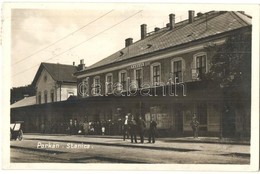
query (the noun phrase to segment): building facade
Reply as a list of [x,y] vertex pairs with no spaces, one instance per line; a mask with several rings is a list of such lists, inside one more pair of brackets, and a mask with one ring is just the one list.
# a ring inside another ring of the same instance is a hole
[[[239,136],[243,133],[250,137],[250,124],[251,116],[250,112],[251,100],[250,96],[244,96],[238,91],[240,98],[236,96],[228,96],[222,88],[206,78],[213,64],[213,58],[217,53],[220,47],[227,43],[228,38],[242,34],[251,35],[251,17],[242,12],[224,11],[213,11],[206,13],[199,13],[195,16],[195,11],[189,11],[187,20],[175,23],[175,14],[169,14],[169,23],[163,28],[155,28],[154,31],[148,33],[146,24],[141,25],[141,39],[135,42],[130,38],[125,39],[125,47],[104,59],[86,68],[83,59],[75,72],[69,72],[64,69],[54,76],[48,69],[46,65],[42,64],[39,69],[33,83],[37,88],[36,101],[46,104],[11,110],[12,119],[17,120],[25,119],[27,131],[40,131],[40,125],[44,123],[50,127],[49,123],[63,125],[62,131],[66,125],[89,123],[102,124],[106,125],[107,134],[122,134],[122,121],[127,113],[131,113],[136,117],[142,116],[148,126],[152,117],[156,119],[160,136],[190,136],[192,130],[190,124],[193,114],[196,113],[199,123],[199,136]],[[62,101],[62,97],[67,98],[71,89],[67,84],[71,84],[76,81],[77,91],[77,99],[73,100]],[[65,78],[73,78],[73,80],[56,80],[61,76]],[[58,101],[60,98],[61,102],[47,103],[53,100]],[[250,84],[247,88],[250,94]],[[96,130],[102,131],[98,126]]]
[[[98,97],[117,96],[117,100],[122,100],[117,106],[109,107],[107,111],[105,107],[100,108],[96,114],[93,107],[89,109],[90,115],[99,116],[98,120],[104,120],[107,113],[110,113],[112,119],[122,119],[126,113],[130,112],[137,116],[141,115],[148,123],[152,115],[158,122],[158,128],[164,130],[170,134],[183,135],[191,131],[190,122],[193,114],[196,113],[200,123],[200,131],[201,135],[218,135],[223,132],[236,132],[236,116],[227,116],[223,117],[223,101],[227,100],[219,87],[213,86],[204,82],[203,78],[210,70],[212,63],[212,59],[219,47],[223,45],[229,37],[236,32],[245,33],[251,33],[251,18],[242,12],[209,12],[204,14],[198,13],[196,17],[193,11],[189,11],[189,19],[175,24],[175,14],[169,14],[169,22],[165,28],[156,28],[153,32],[147,33],[147,24],[141,25],[141,40],[134,43],[132,38],[125,39],[125,48],[87,68],[75,73],[78,80],[78,95],[83,98],[94,97]],[[222,123],[228,121],[229,126],[225,128]],[[247,127],[249,127],[250,117],[247,120]],[[176,91],[178,85],[180,89]],[[125,98],[131,96],[129,100]]]
[[77,71],[77,67],[72,65],[53,64],[47,63],[41,63],[41,64],[32,83],[36,90],[36,104],[38,104],[54,102],[67,100],[70,96],[76,96],[77,94],[77,87],[76,78],[72,76],[73,73]]

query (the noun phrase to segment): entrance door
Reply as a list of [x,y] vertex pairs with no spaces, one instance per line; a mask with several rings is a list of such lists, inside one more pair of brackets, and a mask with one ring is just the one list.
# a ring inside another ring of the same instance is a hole
[[200,133],[202,133],[204,136],[207,130],[207,104],[205,103],[201,103],[197,105],[197,117],[200,124],[200,125],[199,129]]
[[177,124],[176,127],[177,125],[177,130],[181,135],[183,131],[183,112],[182,105],[180,104],[176,104],[175,106],[176,110],[175,108],[175,114],[177,121],[176,120]]

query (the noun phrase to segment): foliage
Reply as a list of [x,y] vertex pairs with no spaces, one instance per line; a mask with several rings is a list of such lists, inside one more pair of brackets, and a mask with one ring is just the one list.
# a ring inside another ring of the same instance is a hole
[[206,78],[212,80],[216,83],[222,88],[234,87],[243,86],[250,86],[251,82],[251,32],[238,32],[227,38],[226,43],[221,46],[213,57],[212,60],[212,65],[210,70]]

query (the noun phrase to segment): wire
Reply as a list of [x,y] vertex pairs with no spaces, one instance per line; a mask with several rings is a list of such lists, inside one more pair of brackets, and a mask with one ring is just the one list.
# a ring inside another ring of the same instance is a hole
[[[139,13],[143,11],[141,10],[136,13],[117,23],[106,29],[102,31],[88,39],[72,47],[65,51],[50,58],[44,61],[47,61],[59,56],[77,47],[90,40],[107,31],[122,23],[127,20],[133,17]],[[13,77],[23,73],[39,65],[39,64],[36,65],[31,67],[25,70],[15,74],[11,77]]]
[[112,10],[108,12],[92,21],[76,30],[61,38],[47,46],[39,50],[24,58],[12,64],[13,65],[17,64],[33,56],[34,55],[39,54],[37,53],[41,52],[46,49],[65,39],[72,35],[88,26],[93,23],[107,15],[113,11],[115,10]]

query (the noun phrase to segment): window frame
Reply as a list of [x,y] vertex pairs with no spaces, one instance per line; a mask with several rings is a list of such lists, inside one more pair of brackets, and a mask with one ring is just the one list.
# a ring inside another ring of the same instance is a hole
[[193,64],[194,64],[193,68],[196,70],[197,74],[197,78],[200,79],[199,76],[199,74],[197,64],[197,58],[203,56],[205,56],[205,71],[204,76],[208,71],[208,59],[207,61],[208,57],[207,59],[207,53],[205,52],[200,52],[195,54],[194,53],[193,60]]
[[[93,79],[93,86],[94,90],[93,91],[93,95],[101,94],[100,93],[100,92],[95,90],[97,90],[97,89],[96,85],[101,85],[100,76],[95,76]],[[99,82],[100,83],[96,84],[95,80],[96,81],[97,78],[99,81]]]
[[[172,76],[171,77],[173,78],[172,81],[175,82],[175,78],[174,74],[175,74],[174,70],[175,71],[174,67],[174,63],[180,61],[181,61],[181,81],[177,81],[179,82],[183,82],[183,79],[185,78],[183,78],[186,65],[185,67],[185,60],[181,57],[175,57],[177,58],[173,58],[171,61],[171,70]],[[173,77],[174,75],[174,78]]]
[[54,97],[55,98],[54,94],[54,90],[52,89],[51,88],[50,95],[51,102],[54,102],[55,101]]
[[[137,68],[135,69],[134,70],[134,79],[138,89],[142,87],[143,79],[143,68]],[[140,86],[139,86],[137,78],[137,71],[140,70],[141,76],[140,80],[141,78],[141,81]]]
[[44,103],[48,103],[48,91],[46,89],[44,92]]
[[[105,88],[106,94],[109,94],[113,93],[113,74],[112,73],[108,73],[107,75],[106,73],[105,81],[105,85],[106,83]],[[109,89],[108,86],[109,85],[108,82],[108,77],[112,76],[111,77],[111,92],[107,90]]]
[[41,91],[39,91],[38,94],[38,104],[41,104],[41,98],[42,94],[41,96]]
[[[127,86],[128,74],[126,70],[122,70],[120,71],[119,72],[119,77],[118,75],[119,81],[119,82],[122,86],[122,88],[123,86],[122,91],[126,91],[127,90]],[[121,74],[122,74],[125,73],[125,79],[126,77],[125,82],[125,90],[124,88],[124,84],[122,84],[122,83],[121,79],[122,81],[121,77],[122,79]]]
[[[161,73],[162,75],[161,70],[161,63],[157,62],[156,62],[150,65],[150,70],[151,76],[150,74],[151,81],[150,79],[151,83],[151,86],[156,87],[156,86],[160,86],[161,80]],[[154,85],[154,76],[153,71],[155,66],[159,66],[159,81],[158,83],[157,81],[158,85]]]

